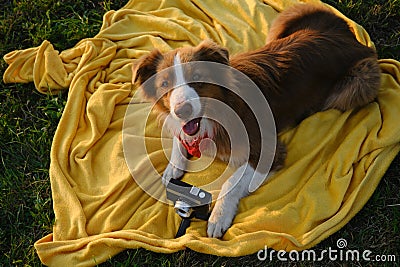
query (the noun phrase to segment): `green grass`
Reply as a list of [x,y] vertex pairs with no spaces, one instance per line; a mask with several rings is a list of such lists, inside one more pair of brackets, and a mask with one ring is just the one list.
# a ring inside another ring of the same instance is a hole
[[[32,84],[5,84],[1,82],[0,89],[0,266],[42,266],[33,248],[33,242],[51,232],[54,219],[48,173],[51,142],[66,101],[66,95],[47,96],[37,93]],[[68,1],[60,0],[3,0],[0,4],[0,56],[10,51],[39,45],[46,38],[60,51],[71,47],[82,38],[94,36],[100,29],[103,14],[109,9],[118,9],[124,5],[126,1],[118,0],[113,1],[87,0]],[[400,247],[399,229],[400,221],[400,156],[397,156],[375,192],[363,209],[342,229],[318,245],[315,249],[322,250],[329,247],[336,248],[336,239],[345,238],[352,249],[371,250],[377,254],[397,254],[397,267],[400,261],[398,251]],[[348,0],[344,1],[326,1],[365,27],[376,44],[380,58],[394,58],[400,61],[400,0],[379,0],[373,1]],[[217,257],[198,253],[188,250],[172,254],[158,254],[142,249],[124,251],[101,266],[241,266],[264,265],[270,262],[260,262],[255,255],[236,258]],[[324,265],[339,266],[344,263],[320,262],[288,262],[289,266],[305,266]],[[0,75],[2,76],[6,68],[5,62],[0,60]],[[367,263],[347,262],[347,265],[361,266]],[[281,265],[276,260],[273,265]],[[393,266],[392,262],[385,266]]]

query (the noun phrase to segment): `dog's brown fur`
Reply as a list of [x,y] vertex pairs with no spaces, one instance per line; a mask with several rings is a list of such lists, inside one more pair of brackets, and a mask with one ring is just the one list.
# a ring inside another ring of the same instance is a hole
[[[308,116],[319,111],[333,108],[343,111],[363,106],[376,98],[380,82],[380,70],[377,60],[377,55],[374,50],[359,43],[346,22],[322,5],[299,4],[283,12],[277,19],[272,26],[265,46],[256,50],[228,57],[228,51],[210,41],[206,41],[193,48],[182,48],[162,55],[157,49],[135,65],[133,82],[143,83],[159,71],[173,65],[173,58],[178,50],[182,58],[182,63],[196,61],[213,61],[228,65],[242,72],[255,82],[268,101],[274,116],[278,132],[295,125]],[[249,163],[254,166],[258,164],[260,145],[260,133],[256,120],[244,102],[237,96],[225,89],[212,85],[194,85],[200,96],[214,97],[230,105],[244,122],[249,135],[250,147],[250,156]],[[230,153],[229,136],[217,123],[215,140],[218,151],[224,155]],[[279,142],[273,169],[278,169],[282,166],[285,156],[285,148]],[[147,84],[143,91],[148,99],[155,99],[160,93],[154,88],[159,88],[156,81],[152,84]],[[157,104],[159,112],[168,113],[168,92]],[[212,75],[205,70],[206,75]],[[197,90],[201,86],[203,90]]]

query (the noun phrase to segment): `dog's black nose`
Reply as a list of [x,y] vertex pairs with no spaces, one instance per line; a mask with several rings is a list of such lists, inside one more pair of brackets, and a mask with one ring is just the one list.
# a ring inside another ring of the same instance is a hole
[[193,110],[193,108],[191,104],[187,102],[185,102],[181,104],[176,106],[174,110],[175,115],[179,118],[181,119],[185,119],[189,118],[192,114]]

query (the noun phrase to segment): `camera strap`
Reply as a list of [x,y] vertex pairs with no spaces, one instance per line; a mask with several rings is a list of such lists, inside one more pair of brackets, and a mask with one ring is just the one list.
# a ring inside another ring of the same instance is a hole
[[204,210],[203,212],[199,212],[195,213],[191,216],[186,218],[181,216],[182,220],[179,227],[176,235],[175,238],[178,238],[182,236],[186,233],[187,228],[189,227],[191,223],[191,220],[194,216],[194,218],[207,221],[210,215],[209,213],[204,213]]
[[182,218],[182,220],[180,224],[179,228],[175,237],[176,238],[178,238],[182,236],[186,233],[186,229],[190,226],[191,220],[192,219],[186,218]]

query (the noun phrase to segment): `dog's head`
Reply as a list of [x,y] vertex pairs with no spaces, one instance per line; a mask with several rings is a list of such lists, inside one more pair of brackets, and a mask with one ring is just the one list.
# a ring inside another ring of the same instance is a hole
[[225,94],[223,87],[211,81],[221,80],[225,74],[217,73],[204,62],[212,62],[229,65],[229,58],[228,51],[212,42],[207,40],[195,47],[187,47],[181,48],[162,54],[159,50],[155,50],[142,58],[133,65],[133,75],[132,82],[138,84],[144,98],[155,103],[155,106],[162,118],[166,119],[167,126],[171,132],[182,140],[186,140],[190,141],[205,137],[212,138],[215,134],[214,122],[207,115],[207,110],[211,105],[207,99],[216,99],[222,102]]

